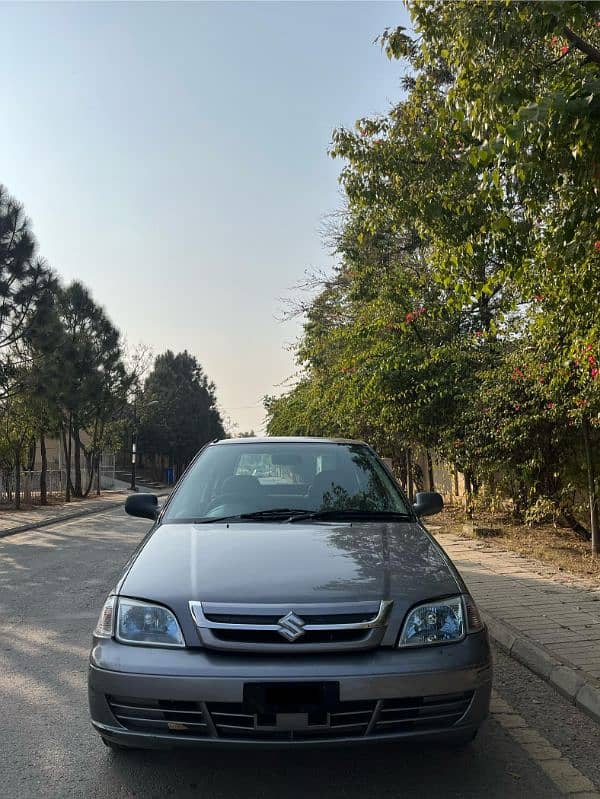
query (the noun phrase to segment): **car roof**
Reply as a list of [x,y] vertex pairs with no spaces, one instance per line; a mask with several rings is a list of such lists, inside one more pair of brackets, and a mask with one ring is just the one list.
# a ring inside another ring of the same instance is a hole
[[300,436],[294,437],[274,437],[265,436],[261,437],[253,437],[231,438],[212,441],[211,445],[251,444],[261,444],[265,443],[274,444],[299,444],[304,443],[323,444],[328,443],[333,444],[356,445],[362,445],[366,446],[365,442],[357,440],[341,438],[311,437],[304,437]]

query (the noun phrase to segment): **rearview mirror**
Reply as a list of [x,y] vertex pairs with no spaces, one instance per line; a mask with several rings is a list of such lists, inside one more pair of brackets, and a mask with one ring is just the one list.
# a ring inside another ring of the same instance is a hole
[[423,517],[437,514],[442,510],[444,505],[442,496],[436,492],[418,492],[416,495],[416,501],[413,505],[413,509],[416,515],[420,517]]
[[148,493],[141,493],[128,496],[125,503],[125,512],[132,516],[155,520],[158,515],[158,496]]

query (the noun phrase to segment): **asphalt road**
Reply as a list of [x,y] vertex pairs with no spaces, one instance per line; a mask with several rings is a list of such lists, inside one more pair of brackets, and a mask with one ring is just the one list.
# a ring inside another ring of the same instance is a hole
[[550,687],[501,653],[496,654],[496,693],[523,719],[519,726],[521,740],[539,733],[573,765],[568,788],[544,763],[544,746],[537,756],[515,738],[506,714],[491,715],[473,745],[463,752],[428,746],[382,746],[345,750],[288,752],[194,751],[113,753],[104,746],[89,725],[86,700],[86,664],[91,632],[101,604],[148,525],[117,510],[0,540],[0,797],[63,799],[75,797],[122,799],[126,797],[201,797],[207,799],[326,797],[345,799],[372,797],[425,797],[429,799],[465,797],[548,799],[568,795],[585,799],[597,794],[585,793],[585,776],[600,786],[600,767],[597,756],[598,726],[561,698]]

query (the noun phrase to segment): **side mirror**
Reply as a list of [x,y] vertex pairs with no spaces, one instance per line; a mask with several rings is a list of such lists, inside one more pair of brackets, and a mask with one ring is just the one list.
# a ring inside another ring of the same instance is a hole
[[418,492],[416,495],[416,502],[413,506],[413,510],[418,517],[423,517],[438,514],[443,508],[444,503],[442,496],[436,492]]
[[158,498],[156,495],[147,493],[139,493],[127,497],[125,504],[125,512],[132,516],[156,520],[159,511],[158,504]]

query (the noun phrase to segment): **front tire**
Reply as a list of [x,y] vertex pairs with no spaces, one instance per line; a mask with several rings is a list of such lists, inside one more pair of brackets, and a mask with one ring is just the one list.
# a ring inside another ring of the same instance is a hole
[[449,739],[447,742],[444,742],[444,746],[450,749],[466,749],[473,743],[478,733],[478,728]]
[[135,747],[132,747],[119,744],[101,735],[101,739],[104,745],[113,751],[118,752],[131,751],[135,751],[139,748]]

